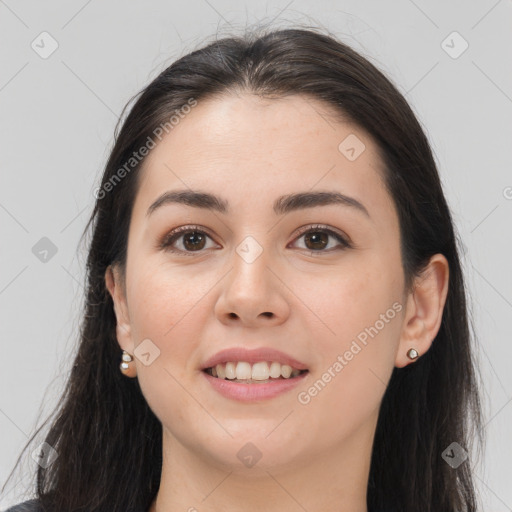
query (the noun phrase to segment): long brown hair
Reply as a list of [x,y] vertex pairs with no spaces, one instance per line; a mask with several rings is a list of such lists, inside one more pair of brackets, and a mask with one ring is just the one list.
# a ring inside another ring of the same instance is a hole
[[126,260],[128,230],[142,159],[116,182],[115,177],[130,158],[163,124],[193,98],[197,101],[237,88],[270,98],[303,93],[328,104],[333,111],[367,131],[377,144],[385,169],[385,183],[399,214],[402,260],[408,289],[433,254],[442,253],[449,262],[449,289],[439,332],[429,351],[413,365],[394,369],[381,405],[374,442],[367,493],[369,512],[476,512],[476,496],[469,460],[454,469],[443,459],[442,453],[454,441],[469,452],[475,437],[483,444],[481,409],[472,344],[475,337],[469,323],[465,286],[458,251],[458,240],[428,140],[408,103],[389,79],[369,61],[342,42],[313,28],[296,29],[252,31],[246,35],[221,38],[177,60],[141,91],[118,132],[103,175],[100,190],[93,211],[82,236],[93,230],[87,260],[86,301],[82,318],[79,347],[67,385],[45,440],[60,456],[46,468],[37,468],[37,496],[46,511],[67,512],[78,510],[120,512],[147,509],[158,491],[162,464],[162,426],[145,401],[137,379],[128,379],[119,372],[120,350],[115,333],[116,318],[104,278],[107,266],[117,261],[122,267]]

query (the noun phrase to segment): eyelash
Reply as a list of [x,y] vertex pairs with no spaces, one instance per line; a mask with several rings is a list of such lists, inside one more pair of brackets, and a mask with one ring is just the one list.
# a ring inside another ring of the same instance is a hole
[[[205,250],[193,251],[187,251],[172,248],[172,244],[184,234],[194,232],[213,238],[200,226],[193,226],[183,226],[165,235],[158,244],[158,249],[181,255],[192,256],[203,253]],[[316,256],[322,253],[330,253],[334,250],[338,250],[352,248],[352,244],[350,243],[338,233],[322,225],[312,225],[314,226],[309,226],[305,229],[300,231],[296,238],[299,238],[311,232],[328,234],[337,240],[341,246],[336,249],[322,250],[309,250],[310,254]],[[307,251],[309,249],[302,249]]]

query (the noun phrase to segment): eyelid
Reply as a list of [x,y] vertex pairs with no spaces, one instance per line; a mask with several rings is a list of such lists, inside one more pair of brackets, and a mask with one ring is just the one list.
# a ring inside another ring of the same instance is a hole
[[307,251],[309,255],[316,257],[320,257],[323,255],[328,255],[349,249],[353,249],[354,245],[348,236],[334,228],[330,227],[329,225],[317,224],[309,224],[298,229],[294,234],[294,238],[292,243],[305,234],[311,232],[322,232],[335,239],[338,244],[336,247],[325,250],[315,250],[304,248],[299,248],[304,251]]
[[322,224],[308,224],[301,227],[296,230],[293,235],[295,237],[301,236],[306,233],[312,231],[316,230],[325,232],[341,239],[348,246],[352,246],[352,242],[348,236],[342,232],[328,225]]
[[[202,226],[198,225],[185,225],[174,229],[164,235],[157,243],[157,249],[170,251],[171,252],[189,255],[194,255],[196,252],[194,251],[184,251],[170,247],[171,242],[174,239],[178,239],[180,234],[195,231],[203,233],[213,240],[214,238],[210,231],[206,228]],[[197,254],[202,253],[206,251],[197,251]]]

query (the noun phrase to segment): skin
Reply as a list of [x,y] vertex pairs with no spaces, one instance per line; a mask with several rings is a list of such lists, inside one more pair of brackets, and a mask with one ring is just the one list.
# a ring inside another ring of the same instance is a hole
[[[329,108],[318,101],[297,95],[282,99],[264,100],[246,92],[202,101],[151,151],[145,162],[130,224],[125,281],[116,266],[106,269],[106,284],[114,302],[119,346],[132,355],[140,342],[148,337],[161,353],[148,367],[135,357],[132,364],[147,402],[163,425],[163,467],[160,489],[150,511],[198,510],[203,511],[251,511],[367,512],[366,497],[369,466],[379,407],[393,368],[414,364],[406,355],[410,347],[425,355],[439,329],[448,288],[448,263],[443,255],[434,255],[423,275],[417,278],[412,292],[405,290],[399,242],[399,224],[394,204],[383,184],[377,150],[369,135],[355,125],[328,118]],[[225,398],[214,391],[200,371],[203,362],[218,351],[231,346],[276,347],[308,365],[309,373],[304,382],[292,391],[262,402],[242,403]],[[363,202],[371,218],[352,208],[334,205],[303,209],[278,217],[272,210],[273,201],[280,195],[314,190],[337,191]],[[298,393],[311,387],[367,326],[372,326],[397,302],[402,308],[328,384],[305,405],[298,402]],[[164,191],[185,188],[215,193],[229,202],[230,213],[224,214],[177,204],[167,205],[146,216],[147,207]],[[175,228],[194,223],[212,233],[200,252],[193,252],[182,235],[173,246],[192,255],[178,255],[157,247],[158,240]],[[352,241],[352,248],[344,248],[330,235],[328,247],[311,254],[315,246],[296,230],[317,223],[333,228]],[[337,148],[349,134],[355,134],[367,147],[357,159],[351,162]],[[249,234],[262,246],[263,253],[249,265],[235,250]],[[237,459],[237,452],[250,441],[263,455],[251,469]]]

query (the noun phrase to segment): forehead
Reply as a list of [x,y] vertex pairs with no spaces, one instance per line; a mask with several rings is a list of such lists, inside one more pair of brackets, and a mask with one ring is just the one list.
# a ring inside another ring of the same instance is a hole
[[325,190],[333,189],[360,200],[370,210],[386,209],[392,214],[393,206],[382,179],[382,164],[376,145],[366,132],[352,123],[344,121],[325,103],[307,96],[296,95],[275,99],[265,99],[248,93],[227,95],[200,101],[169,131],[149,154],[144,163],[135,209],[146,208],[159,195],[167,190],[189,188],[207,190],[228,199],[231,205],[248,205],[248,192],[260,207],[267,202],[271,205],[275,197],[287,193],[318,189]]

